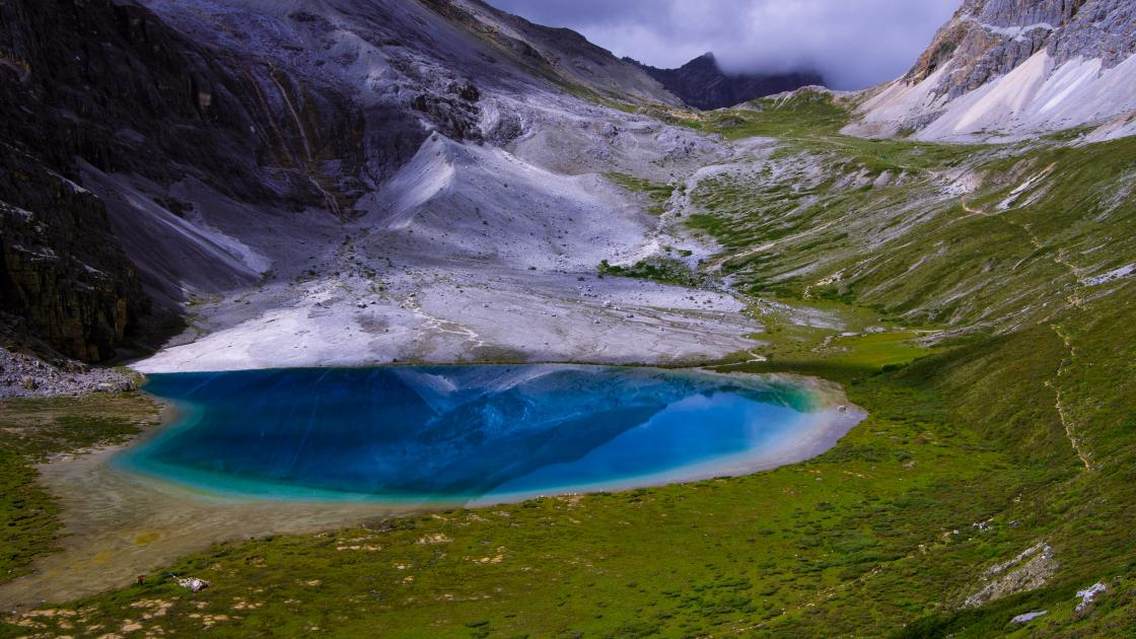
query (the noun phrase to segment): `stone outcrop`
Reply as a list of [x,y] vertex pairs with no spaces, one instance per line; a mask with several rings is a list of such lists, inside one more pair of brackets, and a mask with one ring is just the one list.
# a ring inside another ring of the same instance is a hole
[[1028,2],[1009,0],[967,0],[948,24],[941,29],[932,43],[904,79],[908,83],[921,82],[949,60],[954,63],[950,73],[936,89],[938,93],[956,97],[981,86],[996,77],[1006,74],[1039,51],[1046,50],[1057,66],[1076,57],[1101,58],[1104,69],[1114,66],[1136,52],[1136,39],[1131,38],[1131,30],[1136,22],[1136,6],[1124,0],[1035,0]]
[[1014,594],[1035,590],[1045,585],[1058,569],[1059,565],[1054,556],[1054,551],[1049,544],[1042,542],[1030,547],[1011,559],[988,568],[983,575],[984,583],[981,589],[966,598],[962,607],[973,608]]

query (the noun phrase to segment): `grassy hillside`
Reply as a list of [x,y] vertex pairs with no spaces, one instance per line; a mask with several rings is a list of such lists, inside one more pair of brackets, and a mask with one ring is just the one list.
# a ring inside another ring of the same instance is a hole
[[[697,185],[692,196],[701,210],[688,220],[689,225],[718,239],[728,250],[710,267],[728,275],[750,294],[832,298],[871,307],[914,326],[931,322],[958,328],[1007,331],[1050,320],[1064,310],[1099,295],[1110,295],[1107,283],[1098,281],[1113,270],[1136,262],[1136,208],[1132,194],[1136,167],[1136,140],[1126,139],[1104,144],[1073,146],[1048,140],[1006,147],[971,147],[853,139],[820,129],[806,137],[791,129],[776,152],[746,168],[724,173]],[[765,117],[758,111],[741,128],[746,131],[768,131],[750,120]]]
[[[724,370],[804,373],[838,381],[871,416],[830,451],[812,461],[750,476],[608,494],[563,497],[369,523],[360,529],[225,544],[178,561],[138,585],[68,604],[50,615],[12,617],[5,635],[193,635],[207,628],[213,636],[478,637],[1115,637],[1136,635],[1136,481],[1136,281],[1116,270],[1136,261],[1135,140],[1078,148],[1053,139],[1012,147],[962,147],[848,139],[836,133],[846,108],[823,96],[713,114],[691,124],[735,137],[778,136],[781,145],[745,168],[692,185],[697,212],[686,223],[720,241],[725,251],[703,267],[764,302],[753,307],[770,326],[764,361],[723,365]],[[844,329],[810,328],[786,319],[803,308],[843,317]],[[194,595],[172,583],[169,573],[198,575],[214,585]],[[1078,612],[1078,591],[1100,582],[1108,589]],[[1029,624],[1012,624],[1011,617],[1031,611],[1047,611]],[[627,187],[652,193],[655,186],[624,180]]]

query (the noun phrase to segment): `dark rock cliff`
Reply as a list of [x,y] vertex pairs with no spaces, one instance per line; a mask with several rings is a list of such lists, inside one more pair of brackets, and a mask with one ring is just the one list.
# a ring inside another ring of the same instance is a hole
[[806,71],[781,74],[727,74],[722,71],[712,53],[707,53],[676,69],[661,69],[640,64],[645,71],[689,105],[704,110],[733,106],[753,99],[792,90],[811,85],[821,85],[825,82],[819,74]]
[[[669,91],[639,64],[627,59],[618,59],[610,52],[588,41],[583,35],[566,28],[552,28],[532,23],[525,19],[493,8],[480,0],[462,3],[480,28],[474,29],[496,43],[498,47],[511,50],[521,64],[535,76],[547,76],[556,83],[569,88],[584,88],[599,95],[624,101],[655,103],[676,106],[680,105],[679,97]],[[435,5],[444,4],[458,4],[448,0],[427,0]]]
[[[81,162],[105,173],[136,174],[163,185],[194,176],[236,200],[265,203],[290,211],[314,206],[338,214],[364,191],[360,176],[380,179],[391,163],[410,156],[426,136],[415,117],[374,108],[365,112],[354,107],[338,88],[301,81],[258,59],[232,60],[196,44],[141,6],[102,0],[11,0],[0,4],[0,166],[0,239],[4,260],[0,274],[0,309],[65,355],[93,363],[113,357],[116,347],[135,334],[151,305],[146,293],[177,304],[182,293],[177,271],[136,273],[130,259],[147,264],[163,261],[146,238],[123,246],[110,223],[100,194],[81,188]],[[385,129],[382,158],[367,158],[363,151],[364,119],[370,117]]]
[[[4,322],[17,325],[65,355],[93,363],[110,357],[150,308],[134,270],[111,230],[102,201],[78,185],[74,157],[82,155],[108,162],[114,154],[94,131],[82,125],[83,114],[99,106],[84,95],[84,78],[65,72],[80,70],[89,60],[87,47],[70,48],[65,39],[75,33],[82,22],[71,16],[72,29],[58,29],[64,3],[28,3],[16,1],[0,4],[0,145],[0,306]],[[60,74],[48,81],[48,74]]]
[[88,362],[101,361],[111,357],[149,307],[134,270],[109,228],[105,207],[99,199],[39,161],[5,144],[0,150],[0,308],[11,316],[0,321],[19,321],[63,354]]

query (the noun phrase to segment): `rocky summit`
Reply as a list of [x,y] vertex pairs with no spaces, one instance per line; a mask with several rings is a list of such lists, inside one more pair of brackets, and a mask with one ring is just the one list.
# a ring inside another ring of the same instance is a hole
[[[0,0],[0,637],[661,637],[1104,638],[1136,636],[1136,95],[1136,26],[1132,2],[1110,0],[966,0],[902,77],[855,91],[831,91],[810,74],[730,76],[708,55],[669,71],[618,58],[575,31],[536,24],[478,0]],[[647,30],[660,6],[704,16],[704,2],[558,3],[566,15],[615,12]],[[740,0],[733,6],[797,12],[804,4]],[[814,15],[847,15],[836,1],[806,3]],[[907,0],[879,0],[904,21],[913,13]],[[782,69],[787,60],[767,59],[751,68]]]
[[922,139],[973,139],[992,136],[1017,137],[1089,124],[1106,125],[1109,132],[1131,126],[1136,106],[1136,98],[1130,90],[1136,73],[1136,48],[1132,36],[1136,18],[1136,6],[1124,0],[1060,0],[1028,2],[1005,0],[967,0],[948,24],[944,26],[910,72],[864,103],[862,120],[848,132],[881,136],[910,131]]

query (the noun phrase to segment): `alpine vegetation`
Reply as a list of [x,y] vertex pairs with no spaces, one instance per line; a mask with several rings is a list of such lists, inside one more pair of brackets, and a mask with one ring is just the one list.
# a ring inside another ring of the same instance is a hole
[[[776,73],[724,72],[712,55],[668,71],[618,57],[570,29],[542,26],[478,0],[8,0],[0,11],[0,637],[310,637],[1120,637],[1136,635],[1136,316],[1136,5],[1126,0],[966,0],[901,78],[854,92],[824,88],[826,60]],[[759,60],[752,69],[786,69],[784,60]],[[571,11],[613,10],[583,1]]]

